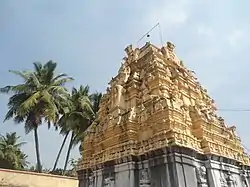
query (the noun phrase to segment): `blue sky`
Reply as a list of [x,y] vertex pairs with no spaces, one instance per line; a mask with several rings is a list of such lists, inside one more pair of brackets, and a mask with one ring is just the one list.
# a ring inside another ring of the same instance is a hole
[[[20,1],[8,0],[0,0],[0,54],[1,72],[0,87],[10,84],[18,83],[18,78],[8,73],[8,69],[20,70],[32,68],[32,62],[37,61],[45,62],[51,59],[58,62],[58,72],[65,72],[75,78],[74,86],[89,84],[93,91],[104,91],[110,78],[116,74],[124,54],[123,49],[129,44],[136,44],[137,40],[156,23],[160,22],[164,42],[171,41],[176,45],[177,54],[190,69],[194,70],[203,86],[208,89],[211,96],[216,100],[218,108],[235,109],[250,109],[250,86],[249,82],[250,76],[250,58],[249,54],[250,44],[249,34],[250,30],[250,14],[249,10],[250,2],[246,0],[237,1],[233,0],[208,1],[192,0],[164,0],[150,1],[136,0],[118,1],[114,0],[104,1],[93,0],[89,1],[77,0],[72,1],[60,0],[46,0],[40,1],[24,0]],[[51,168],[62,140],[61,136],[53,130],[48,131],[46,126],[42,126],[39,130],[42,160],[45,167]],[[250,112],[220,112],[228,124],[235,124],[245,146],[250,148],[249,123]],[[24,147],[24,151],[29,155],[30,162],[35,163],[35,154],[32,133],[25,136],[22,124],[16,125],[11,121],[1,124],[0,133],[17,131],[27,143]],[[8,96],[0,95],[0,120],[2,120],[7,110],[6,105]],[[151,42],[160,46],[160,39],[157,29],[151,35]],[[72,157],[78,157],[78,151],[74,150]],[[143,40],[139,43],[140,47],[147,40]],[[60,166],[63,165],[64,157],[60,161]]]

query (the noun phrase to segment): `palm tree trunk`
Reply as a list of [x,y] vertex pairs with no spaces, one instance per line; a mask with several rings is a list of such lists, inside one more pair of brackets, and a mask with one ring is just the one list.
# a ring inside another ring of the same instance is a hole
[[69,132],[67,132],[67,134],[65,136],[59,151],[55,162],[53,167],[52,171],[55,171],[60,157],[65,144],[68,136],[69,134]]
[[38,132],[37,131],[38,127],[35,127],[34,130],[35,146],[36,151],[37,163],[37,169],[40,174],[42,172],[41,163],[40,156],[39,145]]
[[73,144],[74,134],[72,131],[72,133],[69,145],[66,158],[65,161],[64,169],[63,170],[63,176],[65,174],[69,160],[70,155]]

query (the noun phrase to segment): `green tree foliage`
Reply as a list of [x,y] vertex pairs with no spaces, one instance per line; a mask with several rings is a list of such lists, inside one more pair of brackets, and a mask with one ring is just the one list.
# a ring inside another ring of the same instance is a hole
[[16,136],[18,135],[14,132],[15,133],[6,133],[6,135],[5,136],[1,135],[0,138],[0,166],[1,168],[10,169],[23,169],[28,166],[27,165],[28,163],[26,159],[27,159],[27,155],[21,151],[21,147],[26,143],[24,142],[19,142],[20,138],[20,136]]
[[13,119],[15,123],[19,124],[23,122],[26,133],[34,132],[34,136],[35,142],[38,172],[42,172],[40,154],[39,147],[38,130],[38,126],[45,122],[47,123],[49,128],[52,124],[56,124],[58,120],[61,113],[65,113],[70,105],[68,101],[69,95],[66,88],[64,86],[65,84],[73,79],[64,74],[55,75],[57,64],[51,61],[49,61],[43,65],[44,64],[39,63],[33,63],[34,67],[34,71],[9,71],[22,78],[22,82],[20,84],[8,86],[0,89],[1,92],[4,93],[11,94],[8,104],[9,109],[5,117],[5,120]]
[[[65,84],[73,79],[65,74],[56,74],[55,72],[57,64],[49,60],[47,63],[43,64],[37,62],[33,64],[35,69],[31,71],[9,71],[22,79],[22,83],[15,85],[9,85],[0,89],[0,92],[10,94],[8,105],[8,110],[4,121],[13,119],[16,124],[24,124],[25,132],[27,133],[34,132],[34,137],[36,152],[37,164],[35,169],[39,172],[43,172],[41,161],[39,147],[38,126],[47,122],[49,129],[53,124],[57,129],[60,128],[60,133],[65,136],[55,162],[52,172],[54,172],[66,174],[67,165],[70,163],[69,159],[72,148],[79,144],[83,139],[86,130],[96,118],[102,94],[98,93],[90,94],[88,86],[80,86],[79,90],[73,87],[71,94],[65,89]],[[57,168],[57,164],[66,142],[66,141],[70,136],[70,139],[63,170]],[[21,152],[17,151],[15,155],[25,160],[27,156]],[[13,160],[15,156],[14,157],[10,151],[8,158]],[[3,153],[0,151],[0,155],[3,159]]]
[[70,107],[68,112],[65,112],[58,122],[58,123],[61,128],[61,134],[63,134],[67,137],[70,133],[71,135],[69,145],[66,157],[65,159],[64,172],[66,171],[70,155],[71,150],[77,143],[77,139],[79,139],[79,137],[80,133],[85,131],[88,127],[90,123],[90,120],[93,118],[94,114],[91,103],[89,93],[89,87],[87,86],[80,86],[80,88],[79,89],[73,88],[72,90],[70,99],[71,103]]
[[56,169],[58,161],[64,146],[67,138],[71,134],[69,145],[67,152],[67,154],[65,159],[64,172],[62,173],[65,173],[67,166],[69,162],[70,153],[73,147],[77,145],[83,140],[85,131],[94,120],[96,118],[97,112],[99,109],[99,105],[102,94],[100,93],[89,94],[89,87],[87,86],[80,86],[79,90],[75,88],[72,89],[71,98],[71,107],[70,107],[68,112],[67,112],[60,118],[59,123],[60,128],[61,126],[61,132],[59,132],[65,136],[53,168],[53,172]]

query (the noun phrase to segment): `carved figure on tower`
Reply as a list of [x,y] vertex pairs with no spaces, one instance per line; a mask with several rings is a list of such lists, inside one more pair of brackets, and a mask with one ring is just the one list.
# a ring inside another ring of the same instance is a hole
[[167,46],[162,48],[161,51],[165,58],[169,59],[167,60],[171,60],[173,61],[179,65],[180,65],[180,62],[176,54],[175,53],[174,48],[175,50],[175,45],[170,42],[167,42]]

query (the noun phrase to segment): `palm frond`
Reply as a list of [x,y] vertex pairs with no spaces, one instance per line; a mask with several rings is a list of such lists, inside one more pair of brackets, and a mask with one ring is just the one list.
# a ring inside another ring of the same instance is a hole
[[10,110],[9,109],[6,115],[5,114],[4,122],[12,118],[13,118],[15,111],[12,107]]
[[70,81],[75,79],[73,77],[69,77],[67,74],[63,73],[61,74],[60,74],[56,76],[52,79],[52,82],[57,82],[59,80],[67,78],[71,80]]
[[41,97],[41,92],[37,91],[39,92],[33,93],[35,94],[30,95],[30,97],[21,104],[19,108],[19,112],[22,116],[23,115],[28,112],[32,110],[38,103],[40,101],[38,101]]
[[32,72],[30,71],[21,71],[9,70],[9,72],[19,76],[22,78],[23,78],[24,81],[28,81],[30,78]]
[[1,167],[3,167],[7,169],[20,169],[25,167],[27,163],[26,158],[27,160],[27,155],[25,155],[21,150],[21,146],[25,143],[23,142],[19,142],[20,136],[17,135],[16,132],[12,132],[14,133],[6,133],[6,135],[5,136],[1,135],[0,140],[0,159]]
[[85,86],[81,85],[79,91],[79,92],[81,95],[85,95],[88,96],[89,94],[90,87],[87,85]]
[[29,124],[31,123],[25,123],[24,127],[25,131],[25,134],[28,134],[35,129],[33,128],[36,128],[36,126],[34,125]]
[[99,109],[100,104],[102,97],[102,93],[97,92],[93,94],[90,96],[90,98],[92,105],[94,113],[97,114],[97,113]]
[[24,122],[25,120],[25,116],[21,116],[18,115],[14,116],[13,121],[16,123],[14,124],[19,124]]
[[39,74],[39,76],[43,67],[43,65],[39,62],[35,62],[33,63],[35,71],[35,72]]
[[89,98],[90,97],[84,96],[83,96],[79,98],[79,103],[82,109],[88,112],[89,114],[89,112],[93,114],[91,115],[94,115],[94,112],[92,107],[91,102]]
[[66,77],[68,78],[59,79],[61,80],[56,80],[54,83],[54,85],[59,86],[63,86],[67,83],[74,80],[72,77]]
[[44,78],[46,84],[50,84],[53,82],[51,82],[53,79],[56,67],[57,67],[57,63],[56,63],[51,60],[47,62],[43,67],[44,71],[45,71],[45,75],[46,75]]
[[43,88],[44,85],[42,84],[41,83],[38,76],[34,73],[32,73],[31,76],[30,80],[30,84],[36,87],[36,89],[40,89]]

